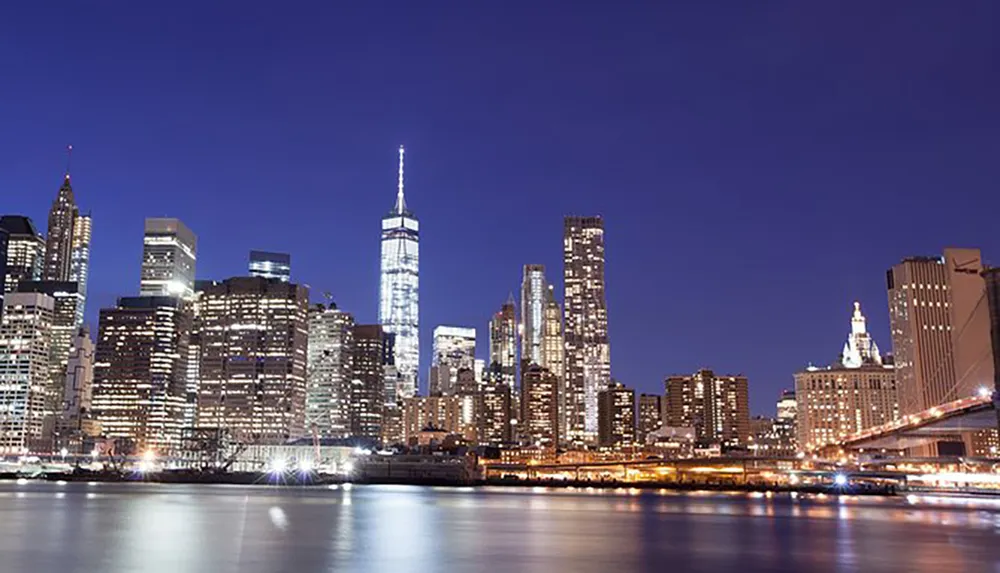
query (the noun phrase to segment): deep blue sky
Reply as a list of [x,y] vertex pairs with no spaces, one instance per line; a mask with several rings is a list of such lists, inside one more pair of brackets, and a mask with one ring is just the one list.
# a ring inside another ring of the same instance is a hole
[[836,357],[848,331],[851,301],[861,300],[878,343],[889,351],[884,271],[902,256],[939,253],[945,245],[982,247],[985,260],[1000,264],[1000,48],[996,40],[1000,11],[996,1],[953,2],[678,2],[411,2],[311,3],[242,2],[209,9],[198,3],[25,2],[0,8],[0,212],[29,214],[41,225],[62,177],[65,144],[74,144],[73,179],[79,204],[95,216],[89,315],[137,290],[143,217],[179,216],[199,235],[198,276],[216,279],[243,273],[250,248],[290,251],[295,279],[334,296],[362,322],[376,320],[379,219],[394,203],[396,146],[407,145],[407,199],[421,220],[421,326],[425,377],[432,329],[437,324],[474,325],[485,353],[488,317],[517,288],[523,263],[544,263],[561,292],[561,218],[568,214],[600,214],[606,218],[607,270],[613,375],[642,391],[662,391],[663,376],[707,367],[749,375],[753,410],[771,413],[775,396],[807,362],[827,363]]

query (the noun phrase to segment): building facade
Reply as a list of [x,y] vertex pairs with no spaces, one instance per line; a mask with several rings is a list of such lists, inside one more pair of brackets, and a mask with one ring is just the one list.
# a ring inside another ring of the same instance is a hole
[[689,376],[669,376],[665,382],[665,404],[664,412],[667,427],[694,427],[696,441],[703,446],[741,447],[747,445],[750,434],[749,422],[748,381],[744,375],[717,375],[711,370],[703,369]]
[[517,320],[516,309],[513,297],[510,297],[492,317],[490,323],[490,363],[498,365],[501,380],[510,387],[513,393],[516,386],[517,372]]
[[140,291],[143,296],[176,296],[189,297],[193,295],[194,289],[197,247],[197,239],[194,233],[178,219],[170,218],[147,218],[145,222],[143,246],[143,257],[141,271]]
[[0,217],[0,228],[6,231],[7,239],[6,258],[4,282],[4,293],[14,292],[21,281],[41,280],[46,243],[29,217],[10,215]]
[[66,447],[70,452],[85,453],[85,439],[100,435],[100,426],[92,416],[93,383],[95,358],[95,347],[87,327],[81,327],[74,336],[68,359],[62,398],[62,410],[57,424],[56,445],[53,449]]
[[278,279],[282,282],[290,282],[291,262],[291,256],[286,253],[280,253],[252,250],[249,255],[249,261],[248,268],[249,276],[255,277],[270,278]]
[[308,336],[308,290],[305,286],[257,277],[235,277],[205,287],[200,296],[200,377],[197,420],[200,427],[226,429],[238,440],[259,443],[279,443],[305,434],[306,371]]
[[566,408],[568,440],[576,443],[592,441],[598,432],[598,393],[610,383],[610,352],[606,298],[604,227],[601,217],[566,217],[564,221],[564,330],[565,352],[564,356]]
[[[866,322],[859,303],[855,303],[850,333],[839,363],[825,368],[810,367],[795,374],[795,389],[797,440],[800,449],[808,451],[826,444],[832,444],[851,434],[895,420],[900,415],[895,371],[891,365],[884,364],[876,346],[867,333]],[[854,351],[866,345],[875,350],[866,354]],[[785,420],[790,416],[785,412]]]
[[955,400],[975,395],[984,380],[993,380],[993,360],[989,329],[989,311],[985,299],[985,283],[981,274],[983,269],[979,249],[946,248],[942,257],[917,257],[905,259],[887,272],[890,313],[890,323],[901,414],[909,415]]
[[433,348],[432,363],[429,381],[429,395],[445,395],[456,394],[458,381],[458,374],[461,369],[473,369],[475,362],[476,340],[476,332],[475,328],[449,326],[439,326],[434,329],[433,336]]
[[643,444],[647,442],[647,436],[659,429],[663,424],[663,403],[662,396],[653,394],[640,394],[638,402],[638,420],[636,432],[638,443]]
[[400,146],[397,194],[396,203],[392,211],[381,219],[381,256],[379,322],[387,332],[394,334],[394,364],[401,379],[397,392],[400,399],[416,395],[419,367],[419,223],[414,214],[407,208],[404,197],[403,175],[404,149]]
[[43,437],[43,424],[46,412],[48,394],[51,383],[50,356],[51,329],[53,324],[54,300],[47,295],[39,293],[8,293],[4,299],[4,311],[0,321],[0,453],[23,453],[29,450],[36,450]]
[[636,443],[635,394],[634,390],[616,382],[612,382],[598,394],[598,409],[599,419],[598,442],[601,447],[612,447],[632,445]]
[[105,436],[132,442],[137,450],[171,451],[179,447],[184,413],[188,343],[191,326],[191,310],[179,297],[121,297],[116,307],[101,309],[95,356],[92,398],[93,415]]
[[386,334],[380,325],[355,325],[352,330],[351,388],[349,405],[350,425],[350,436],[368,438],[378,441],[381,436],[382,417],[385,404],[384,390],[385,386],[384,376],[387,351],[392,347],[387,345]]
[[545,276],[545,266],[538,264],[524,265],[521,292],[521,323],[522,327],[521,342],[521,356],[525,364],[535,364],[546,368],[544,353],[545,315],[549,294],[549,286]]
[[500,380],[499,375],[491,376],[487,370],[476,400],[477,431],[479,444],[496,446],[511,443],[513,436],[511,412],[513,408],[510,386]]
[[405,438],[407,442],[416,437],[425,429],[434,429],[457,434],[462,432],[461,415],[461,399],[457,396],[430,396],[426,397],[411,397],[403,400],[403,413]]
[[310,431],[322,437],[342,438],[351,435],[351,418],[350,414],[354,320],[352,315],[337,309],[336,305],[313,305],[309,311],[308,334],[306,410],[306,422]]
[[526,444],[542,447],[557,447],[560,442],[558,384],[555,375],[542,366],[531,364],[524,369],[522,373],[520,406],[521,410],[520,418],[521,436]]

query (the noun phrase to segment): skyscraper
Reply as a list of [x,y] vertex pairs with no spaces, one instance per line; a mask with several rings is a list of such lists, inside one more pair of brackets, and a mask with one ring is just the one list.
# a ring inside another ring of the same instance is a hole
[[352,330],[351,380],[349,409],[350,423],[350,436],[364,438],[376,441],[380,439],[381,433],[382,416],[385,402],[384,391],[385,384],[384,380],[387,343],[386,335],[381,325],[355,325]]
[[39,233],[30,218],[22,216],[8,215],[0,217],[0,228],[4,229],[7,233],[6,266],[4,281],[4,293],[15,292],[20,281],[40,280],[42,273],[46,243]]
[[522,371],[521,398],[521,411],[520,427],[523,438],[530,444],[543,447],[555,447],[560,443],[558,411],[559,407],[558,386],[554,375],[542,366],[532,363]]
[[905,259],[887,272],[892,340],[901,415],[910,415],[944,403],[975,395],[979,388],[993,379],[993,361],[989,330],[989,314],[979,249],[947,248],[942,257],[917,257]]
[[564,296],[565,314],[564,329],[565,351],[566,411],[569,440],[575,442],[592,441],[598,430],[597,394],[601,390],[610,384],[610,354],[605,286],[605,256],[603,220],[599,217],[566,217],[564,221]]
[[324,437],[342,438],[349,436],[351,431],[350,414],[353,336],[354,320],[352,315],[337,309],[335,304],[327,306],[317,305],[310,308],[308,331],[308,354],[306,406],[306,420],[310,430]]
[[600,446],[609,447],[635,444],[636,440],[635,413],[635,391],[618,382],[612,382],[598,393],[598,442]]
[[555,299],[553,285],[548,285],[543,316],[542,355],[542,366],[549,370],[556,380],[559,403],[558,407],[559,425],[559,439],[564,444],[567,440],[568,432],[566,410],[567,398],[564,363],[564,343],[562,322],[563,318],[562,308]]
[[63,390],[61,415],[58,423],[56,437],[58,442],[53,449],[65,447],[73,452],[82,453],[83,440],[86,437],[99,435],[99,426],[92,416],[92,403],[95,354],[95,348],[88,329],[83,327],[78,329],[74,337],[67,363],[66,378]]
[[522,360],[527,364],[536,364],[543,367],[548,367],[544,362],[544,352],[545,316],[549,295],[549,286],[546,280],[544,265],[536,264],[524,265],[521,292],[521,303],[522,345],[521,352]]
[[672,427],[694,427],[697,441],[703,445],[738,446],[747,444],[749,436],[748,380],[745,376],[717,375],[711,370],[703,369],[689,376],[669,376],[665,382],[665,425]]
[[308,336],[308,289],[304,286],[256,277],[236,277],[205,286],[200,296],[201,354],[198,408],[198,427],[227,429],[238,440],[251,440],[258,443],[279,443],[305,434],[306,371]]
[[0,318],[0,414],[0,453],[22,453],[30,449],[36,449],[43,437],[43,423],[46,411],[48,393],[51,382],[51,373],[49,361],[54,302],[50,296],[39,293],[10,293],[5,296],[3,314]]
[[141,294],[145,296],[163,295],[189,297],[194,293],[197,241],[195,234],[178,219],[170,218],[146,218],[145,223],[143,256],[140,287]]
[[2,313],[2,306],[3,294],[6,292],[5,287],[5,282],[7,271],[7,252],[9,233],[6,229],[0,226],[0,313]]
[[277,253],[252,250],[249,256],[249,276],[268,278],[275,278],[283,282],[290,282],[291,260],[290,254],[285,253]]
[[448,326],[437,326],[433,332],[433,352],[429,388],[430,395],[445,394],[455,394],[458,381],[458,374],[461,369],[474,369],[475,363],[476,339],[476,332],[474,328]]
[[49,212],[48,221],[48,233],[46,241],[45,258],[42,276],[42,280],[60,281],[69,281],[73,264],[74,225],[79,214],[74,197],[69,174],[67,173]]
[[400,377],[398,392],[400,400],[416,393],[419,362],[419,224],[414,214],[408,210],[404,198],[403,173],[404,149],[400,146],[396,205],[391,212],[382,218],[379,322],[387,332],[394,334],[395,365]]
[[498,446],[512,441],[511,413],[513,408],[511,397],[511,388],[499,380],[498,370],[496,376],[486,373],[486,379],[482,384],[476,399],[476,412],[479,444]]
[[83,294],[78,291],[79,286],[76,282],[53,281],[21,281],[16,292],[44,294],[52,298],[53,302],[52,324],[50,329],[49,358],[50,380],[46,390],[45,425],[43,433],[47,439],[52,437],[61,411],[67,372],[67,363],[73,342],[80,328],[81,319],[79,313],[83,303]]
[[646,441],[646,436],[660,428],[663,424],[663,413],[662,396],[653,394],[640,394],[638,404],[637,441],[643,445]]
[[492,318],[490,324],[490,363],[499,365],[500,379],[514,391],[517,372],[517,320],[514,300],[512,295],[508,300]]
[[865,318],[861,311],[859,303],[855,302],[850,331],[839,364],[824,368],[811,367],[795,374],[795,392],[791,399],[797,410],[791,414],[785,395],[778,404],[779,420],[787,426],[790,417],[792,423],[797,425],[797,442],[806,450],[838,441],[847,435],[878,425],[890,422],[897,418],[899,412],[895,374],[892,365],[884,365],[875,343],[867,332]]
[[184,301],[176,297],[157,296],[121,297],[116,307],[101,309],[95,356],[92,404],[94,418],[99,422],[104,436],[132,441],[137,450],[153,449],[161,451],[173,449],[179,445],[184,415],[188,342],[191,326],[191,311]]

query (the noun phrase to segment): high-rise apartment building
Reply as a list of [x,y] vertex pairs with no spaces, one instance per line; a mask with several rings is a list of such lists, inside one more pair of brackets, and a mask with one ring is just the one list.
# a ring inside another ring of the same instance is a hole
[[198,427],[227,429],[237,440],[252,440],[258,443],[279,443],[305,434],[306,373],[308,334],[308,288],[294,284],[257,277],[235,277],[205,287],[201,293],[199,314],[201,354],[198,408]]
[[23,453],[31,449],[37,449],[43,437],[43,424],[46,411],[48,392],[51,384],[50,351],[51,332],[54,308],[54,300],[47,295],[39,293],[8,293],[4,300],[4,311],[0,320],[0,453]]
[[6,266],[4,280],[4,293],[14,292],[21,281],[40,280],[42,273],[46,243],[39,233],[30,218],[21,216],[7,215],[0,218],[0,227],[7,233]]
[[177,218],[146,218],[145,223],[140,289],[143,296],[157,296],[164,295],[190,297],[194,292],[197,245],[197,239],[194,233]]
[[780,443],[788,450],[794,452],[798,450],[798,420],[797,415],[798,405],[795,390],[783,390],[776,404],[776,409],[777,415],[775,419],[774,432]]
[[567,419],[567,398],[564,360],[563,315],[562,308],[555,299],[553,287],[549,285],[543,314],[542,355],[542,366],[549,370],[556,379],[559,404],[559,437],[562,443],[566,443],[568,434]]
[[492,368],[484,373],[485,378],[482,382],[476,398],[476,412],[478,431],[478,440],[480,444],[497,446],[512,442],[513,433],[511,413],[513,409],[513,405],[510,386],[500,380],[498,369]]
[[545,368],[536,364],[531,364],[522,371],[521,390],[521,416],[520,421],[521,435],[527,443],[537,446],[556,448],[560,442],[559,430],[559,406],[558,385],[555,376]]
[[318,304],[310,308],[308,327],[308,355],[307,370],[306,419],[309,430],[323,437],[343,438],[351,435],[350,401],[351,397],[353,336],[354,320],[352,315],[338,309],[333,303],[328,306]]
[[567,436],[570,441],[579,442],[592,440],[598,432],[598,393],[610,383],[610,352],[606,298],[604,228],[601,217],[566,217],[564,221],[564,324]]
[[376,441],[380,439],[382,419],[385,402],[384,392],[386,355],[391,346],[387,345],[385,332],[381,325],[355,325],[352,330],[351,385],[349,407],[350,435],[354,437],[367,438]]
[[78,291],[79,285],[74,282],[52,281],[21,281],[16,292],[44,294],[52,298],[54,303],[52,322],[50,332],[49,357],[50,382],[47,388],[44,435],[51,438],[61,411],[67,372],[67,364],[73,343],[80,329],[81,318],[79,312],[83,305],[84,295]]
[[612,447],[636,444],[635,394],[634,390],[626,387],[620,383],[614,381],[598,393],[598,444],[603,447]]
[[[893,421],[898,417],[899,411],[895,373],[892,366],[884,364],[875,344],[867,333],[866,321],[859,304],[855,302],[850,333],[839,364],[823,368],[811,367],[795,374],[795,388],[794,399],[797,409],[794,421],[797,426],[797,441],[801,448],[808,451],[823,445],[837,442],[844,437],[871,427]],[[778,402],[779,416],[790,417],[788,411],[782,412],[782,402]]]
[[525,364],[536,364],[545,368],[544,355],[545,313],[549,295],[549,286],[545,276],[545,266],[538,264],[524,265],[521,292],[521,320],[522,330],[521,341],[522,345],[521,356]]
[[[102,432],[106,436],[132,442],[137,451],[149,449],[168,451],[179,446],[184,414],[188,343],[191,326],[191,310],[179,297],[153,296],[121,297],[116,307],[101,309],[95,357],[92,400],[93,416],[100,423]],[[122,447],[117,450],[122,453],[126,448]]]
[[887,272],[892,340],[901,415],[909,415],[955,400],[975,395],[979,388],[993,379],[993,361],[989,330],[989,317],[979,249],[947,248],[942,257],[917,257],[905,259]]
[[659,429],[663,424],[663,411],[662,396],[653,394],[640,394],[638,402],[638,421],[636,433],[638,442],[642,444],[646,443],[646,437],[651,433]]
[[665,382],[665,425],[672,427],[694,427],[697,441],[703,445],[738,446],[746,445],[750,434],[749,425],[748,382],[746,376],[718,375],[707,369],[703,369],[689,376],[669,376]]
[[272,278],[277,279],[283,282],[289,282],[291,269],[291,256],[286,253],[280,253],[252,250],[249,255],[249,276],[267,278]]
[[512,295],[508,300],[492,318],[490,322],[490,363],[498,365],[501,380],[510,387],[513,393],[515,386],[517,374],[517,320],[515,304]]
[[463,369],[473,369],[475,364],[476,338],[476,328],[445,326],[437,326],[433,332],[433,350],[432,363],[429,382],[429,395],[447,395],[456,393],[457,389],[459,371]]
[[400,378],[398,390],[399,398],[411,397],[416,393],[419,364],[419,223],[414,214],[407,208],[404,198],[403,174],[404,150],[400,146],[397,194],[396,203],[392,211],[382,218],[379,321],[385,331],[394,334],[394,363]]

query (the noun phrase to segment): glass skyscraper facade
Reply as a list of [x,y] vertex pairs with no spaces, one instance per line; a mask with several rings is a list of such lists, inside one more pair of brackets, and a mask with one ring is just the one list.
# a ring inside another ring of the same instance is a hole
[[148,218],[145,222],[144,243],[140,290],[143,296],[159,296],[164,295],[190,297],[194,292],[197,240],[195,234],[178,219],[170,218]]
[[397,197],[394,209],[382,219],[379,322],[387,332],[395,335],[395,365],[400,377],[397,391],[399,400],[416,394],[419,367],[419,224],[413,213],[407,209],[404,198],[403,175],[404,149],[400,146]]

